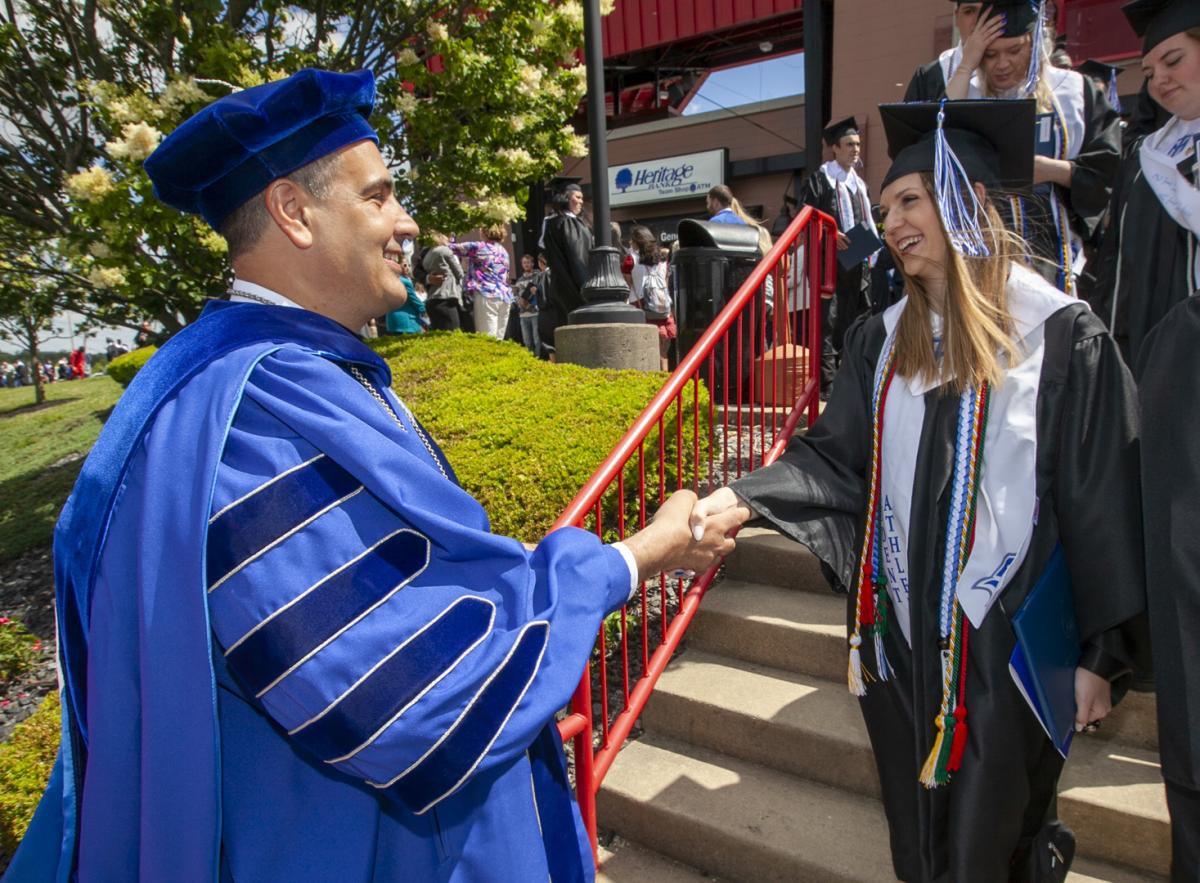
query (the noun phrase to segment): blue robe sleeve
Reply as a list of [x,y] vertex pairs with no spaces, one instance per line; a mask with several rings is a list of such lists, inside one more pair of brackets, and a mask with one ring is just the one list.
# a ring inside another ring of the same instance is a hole
[[482,507],[454,482],[452,473],[387,391],[395,415],[342,368],[318,356],[288,348],[267,357],[252,373],[228,436],[215,486],[206,550],[209,609],[217,648],[245,691],[306,753],[393,796],[414,813],[424,813],[470,778],[518,759],[575,689],[604,617],[629,595],[630,571],[620,552],[580,529],[557,530],[531,552],[513,539],[493,535]]

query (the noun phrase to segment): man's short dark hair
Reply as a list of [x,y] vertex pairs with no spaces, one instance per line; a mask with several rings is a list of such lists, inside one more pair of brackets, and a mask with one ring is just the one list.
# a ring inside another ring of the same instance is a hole
[[[230,260],[236,258],[250,249],[257,243],[270,223],[271,219],[260,192],[233,211],[221,224],[217,232],[227,241]],[[322,157],[284,176],[319,200],[327,198],[330,192],[338,155],[334,153]]]
[[724,185],[716,185],[709,190],[707,196],[713,199],[723,207],[727,208],[731,206],[734,197],[730,188]]

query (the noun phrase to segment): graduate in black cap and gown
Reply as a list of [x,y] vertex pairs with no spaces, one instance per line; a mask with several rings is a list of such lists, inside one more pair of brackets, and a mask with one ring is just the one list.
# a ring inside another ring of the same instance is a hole
[[1175,305],[1200,288],[1196,259],[1200,212],[1187,210],[1197,186],[1195,135],[1200,134],[1200,107],[1195,106],[1193,97],[1200,74],[1167,62],[1189,52],[1196,39],[1187,32],[1200,28],[1200,3],[1180,1],[1172,3],[1136,3],[1125,7],[1127,17],[1144,40],[1144,53],[1154,57],[1142,63],[1148,75],[1148,99],[1172,115],[1160,128],[1136,142],[1122,167],[1112,202],[1112,223],[1101,250],[1108,259],[1091,301],[1096,312],[1107,322],[1126,353],[1131,366],[1137,365],[1147,335]]
[[1085,305],[1059,291],[1019,261],[1021,245],[1003,228],[990,195],[997,186],[1020,186],[1032,174],[1033,101],[947,104],[944,138],[937,133],[938,105],[884,105],[881,110],[894,163],[881,189],[886,242],[907,280],[907,298],[851,328],[832,397],[815,427],[793,439],[780,460],[699,501],[697,518],[741,502],[817,554],[834,588],[848,593],[849,687],[859,698],[878,767],[896,877],[917,883],[1063,880],[1073,852],[1073,836],[1055,820],[1055,791],[1063,760],[1009,674],[1016,639],[1011,621],[1060,547],[1065,556],[1082,647],[1075,675],[1076,727],[1095,725],[1122,692],[1141,650],[1137,630],[1144,607],[1135,391],[1113,341]]
[[1037,270],[1067,294],[1078,296],[1077,279],[1084,271],[1087,257],[1083,248],[1103,224],[1120,160],[1120,121],[1102,89],[1077,72],[1056,67],[1049,63],[1045,3],[1032,4],[1027,0],[996,0],[980,19],[970,38],[964,43],[962,63],[948,82],[945,95],[953,100],[985,98],[1035,98],[1039,113],[1035,134],[1034,193],[1009,195],[1002,207],[1002,216],[1014,231],[1031,245]]
[[565,324],[571,312],[586,305],[581,292],[588,279],[589,255],[594,243],[592,231],[582,216],[584,199],[581,187],[572,181],[555,190],[550,198],[554,214],[546,220],[541,246],[546,253],[550,271],[550,282],[547,293],[549,309],[539,325],[542,339],[553,352],[555,329]]
[[[846,233],[862,222],[872,223],[871,205],[867,184],[857,173],[861,151],[861,138],[855,118],[851,117],[830,125],[823,131],[823,141],[833,150],[834,158],[824,164],[804,181],[799,192],[799,201],[831,216],[838,224],[837,248],[842,251],[850,245]],[[822,343],[820,393],[823,399],[827,398],[833,382],[846,329],[859,317],[870,310],[868,295],[870,285],[869,262],[864,261],[848,269],[838,263],[836,291],[833,297],[822,301]]]
[[969,39],[984,9],[988,4],[966,0],[950,0],[955,3],[954,22],[962,42],[955,46],[942,52],[938,58],[918,68],[911,79],[904,96],[904,102],[927,102],[940,100],[946,93],[946,85],[962,64],[963,54],[963,43]]
[[207,221],[227,239],[236,278],[227,300],[211,301],[200,318],[161,347],[124,393],[90,454],[56,528],[54,550],[63,687],[63,740],[49,787],[5,878],[9,881],[421,881],[522,883],[593,880],[593,855],[571,792],[555,717],[574,691],[606,614],[622,606],[643,573],[681,567],[702,571],[728,544],[723,523],[697,542],[687,526],[694,494],[665,503],[657,524],[611,547],[582,529],[557,530],[533,548],[491,533],[486,512],[458,483],[449,462],[390,386],[389,367],[353,333],[371,317],[403,305],[402,244],[420,231],[399,203],[370,124],[376,84],[369,70],[345,74],[310,69],[215,101],[175,129],[145,162],[159,200]]
[[1193,0],[1139,1],[1123,9],[1137,32],[1145,38],[1143,64],[1151,97],[1173,115],[1161,129],[1143,139],[1125,164],[1120,201],[1114,201],[1115,223],[1104,249],[1112,248],[1118,268],[1104,294],[1110,299],[1099,307],[1128,345],[1139,386],[1143,425],[1143,494],[1147,569],[1162,769],[1172,821],[1173,881],[1196,881],[1200,876],[1200,432],[1200,154],[1200,4]]

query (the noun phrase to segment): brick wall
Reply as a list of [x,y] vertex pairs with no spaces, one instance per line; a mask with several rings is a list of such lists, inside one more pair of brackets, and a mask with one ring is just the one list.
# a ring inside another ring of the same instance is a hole
[[951,41],[953,5],[945,0],[835,0],[832,93],[832,119],[841,119],[853,114],[865,128],[863,132],[865,174],[874,200],[878,198],[878,186],[888,167],[886,145],[877,105],[901,100],[914,70],[938,55]]

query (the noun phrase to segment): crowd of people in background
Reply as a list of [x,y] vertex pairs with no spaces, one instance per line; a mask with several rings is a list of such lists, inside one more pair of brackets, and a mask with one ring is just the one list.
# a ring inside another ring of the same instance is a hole
[[[85,347],[81,346],[54,361],[49,359],[32,362],[22,358],[0,361],[0,388],[15,388],[34,385],[36,380],[40,379],[42,383],[48,383],[87,378],[91,373],[90,359]],[[128,347],[122,347],[108,357],[110,361],[118,355],[128,352]],[[40,378],[35,378],[34,367],[40,373]],[[113,341],[109,341],[110,349]]]

